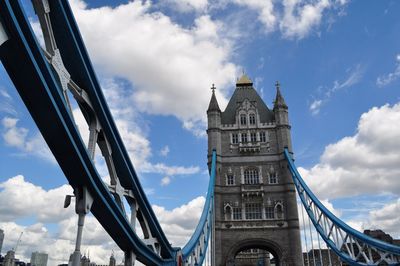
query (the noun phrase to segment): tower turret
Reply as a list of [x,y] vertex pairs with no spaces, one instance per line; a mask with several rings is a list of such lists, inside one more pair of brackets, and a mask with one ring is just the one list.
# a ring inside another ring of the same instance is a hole
[[212,149],[216,149],[217,154],[220,154],[221,150],[221,134],[220,130],[221,124],[221,111],[218,104],[215,94],[215,89],[214,83],[211,88],[212,90],[212,94],[208,109],[207,110],[208,126],[207,130],[208,138],[208,155],[212,154]]
[[283,152],[284,147],[288,147],[289,151],[292,151],[292,148],[290,131],[291,125],[290,127],[288,116],[288,107],[281,93],[280,88],[280,84],[278,80],[275,85],[276,87],[276,98],[275,98],[273,111],[275,116],[275,120],[277,129],[278,147],[279,152]]

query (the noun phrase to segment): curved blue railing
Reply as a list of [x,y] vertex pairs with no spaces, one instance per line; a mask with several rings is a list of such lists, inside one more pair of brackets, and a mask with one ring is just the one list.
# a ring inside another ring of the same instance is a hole
[[382,262],[386,265],[399,265],[400,261],[400,247],[386,243],[363,234],[349,226],[328,210],[317,198],[306,184],[295,166],[291,155],[286,148],[284,154],[289,166],[290,171],[299,196],[308,215],[319,234],[329,247],[344,261],[352,265],[377,265]]
[[210,179],[208,189],[207,196],[201,216],[198,224],[192,236],[186,245],[182,249],[182,256],[184,264],[193,265],[202,265],[208,245],[211,234],[212,229],[214,198],[214,187],[216,175],[216,151],[213,149],[212,156],[210,175]]

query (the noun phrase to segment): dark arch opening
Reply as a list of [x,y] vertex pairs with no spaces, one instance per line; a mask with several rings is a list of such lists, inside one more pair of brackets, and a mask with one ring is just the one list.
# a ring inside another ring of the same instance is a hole
[[263,239],[254,239],[252,240],[246,240],[238,243],[232,247],[226,259],[226,265],[233,266],[272,266],[272,265],[277,266],[281,265],[282,252],[278,245],[274,242]]
[[277,264],[276,260],[277,260],[276,256],[275,256],[269,251],[265,249],[261,248],[248,248],[243,250],[242,250],[235,255],[234,260],[234,265],[237,266],[276,266]]

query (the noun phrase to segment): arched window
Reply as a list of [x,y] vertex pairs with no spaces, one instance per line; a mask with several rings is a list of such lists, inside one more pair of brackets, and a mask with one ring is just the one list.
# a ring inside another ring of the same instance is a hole
[[276,219],[283,219],[283,208],[282,203],[278,202],[275,206]]
[[277,184],[278,182],[278,178],[277,173],[272,165],[269,170],[269,184]]
[[259,184],[259,174],[257,169],[253,168],[249,169],[246,169],[244,173],[244,183],[247,184]]
[[232,218],[232,207],[228,204],[226,204],[224,208],[225,218],[225,220],[231,220]]
[[240,125],[246,125],[247,123],[247,121],[246,114],[241,114],[240,117]]
[[251,125],[255,125],[256,123],[256,118],[254,113],[251,113],[249,116],[249,124]]

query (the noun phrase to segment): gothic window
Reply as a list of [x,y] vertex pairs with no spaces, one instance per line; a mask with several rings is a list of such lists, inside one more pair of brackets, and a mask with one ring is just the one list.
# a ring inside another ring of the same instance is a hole
[[233,210],[233,220],[241,220],[242,218],[242,209],[239,207],[234,207]]
[[262,142],[266,142],[266,133],[267,132],[263,131],[261,132],[260,133],[260,141]]
[[225,215],[225,220],[231,220],[232,214],[232,208],[228,203],[225,207],[225,211],[224,209]]
[[275,172],[270,172],[269,175],[269,183],[272,184],[277,184],[278,182],[277,173]]
[[253,133],[250,133],[251,142],[255,143],[257,141],[256,137],[256,133],[255,132],[251,132]]
[[273,206],[270,206],[266,207],[265,211],[266,217],[266,219],[274,219],[274,208]]
[[251,168],[253,169],[246,169],[244,173],[244,180],[245,184],[258,184],[259,182],[259,176],[258,171],[259,170]]
[[239,141],[238,134],[237,133],[233,133],[232,136],[232,142],[233,144],[237,144]]
[[227,185],[234,185],[234,176],[232,174],[228,174],[227,177]]
[[240,117],[240,125],[246,125],[247,123],[246,115],[245,114],[241,114]]
[[247,143],[247,133],[241,133],[241,142],[243,143]]
[[256,121],[255,114],[250,114],[249,117],[249,124],[251,125],[255,125],[256,123]]
[[283,219],[283,207],[281,203],[279,202],[278,202],[275,207],[276,217],[278,219]]
[[245,209],[246,219],[249,220],[261,219],[262,218],[261,211],[261,204],[259,203],[249,203],[245,205]]

